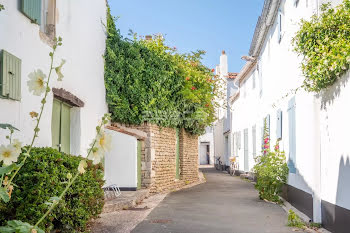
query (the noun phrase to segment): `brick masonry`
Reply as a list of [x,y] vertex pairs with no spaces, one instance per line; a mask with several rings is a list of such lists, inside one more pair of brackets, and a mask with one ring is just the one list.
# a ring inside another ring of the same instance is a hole
[[187,184],[199,181],[198,170],[198,137],[188,133],[182,129],[179,134],[180,160],[180,179],[176,180],[176,129],[160,127],[153,124],[146,123],[137,126],[133,125],[123,126],[133,129],[137,129],[143,131],[147,134],[147,138],[143,141],[142,152],[142,177],[141,175],[142,188],[150,188],[150,193],[157,193],[165,191],[169,191],[177,189]]

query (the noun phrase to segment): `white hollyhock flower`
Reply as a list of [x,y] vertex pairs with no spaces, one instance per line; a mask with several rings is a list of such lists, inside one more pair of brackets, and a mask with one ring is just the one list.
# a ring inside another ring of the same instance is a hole
[[12,144],[16,149],[20,154],[21,152],[22,144],[18,139],[14,139]]
[[28,77],[31,79],[27,81],[27,84],[30,92],[33,91],[33,94],[39,96],[46,91],[45,81],[46,77],[46,75],[42,72],[43,71],[39,69],[29,74]]
[[94,147],[91,152],[88,158],[92,160],[93,160],[93,164],[95,165],[101,162],[101,161],[104,156],[104,150],[103,152],[102,148],[98,147]]
[[58,81],[62,81],[62,80],[64,76],[61,71],[62,67],[65,63],[66,62],[63,58],[61,62],[61,63],[57,68],[56,66],[55,70],[58,76],[58,80],[57,78]]
[[112,139],[110,134],[107,134],[103,132],[101,132],[97,137],[97,142],[96,142],[98,147],[99,147],[105,152],[107,152],[111,150],[111,141]]
[[81,160],[78,167],[78,172],[81,174],[85,173],[85,169],[87,166],[87,164],[85,160]]
[[3,161],[3,164],[6,166],[10,165],[14,162],[17,162],[18,157],[20,154],[20,153],[14,146],[10,144],[11,145],[6,146],[2,145],[0,147],[0,161]]

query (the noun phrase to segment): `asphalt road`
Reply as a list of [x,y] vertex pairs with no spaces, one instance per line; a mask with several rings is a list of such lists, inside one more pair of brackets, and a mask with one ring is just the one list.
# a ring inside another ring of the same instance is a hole
[[280,206],[263,201],[258,198],[258,194],[251,183],[244,181],[237,177],[233,177],[213,169],[204,169],[203,171],[207,181],[206,183],[187,189],[171,193],[140,223],[134,228],[133,233],[237,233],[258,233],[271,232],[278,233],[295,232],[292,228],[286,227],[287,215]]

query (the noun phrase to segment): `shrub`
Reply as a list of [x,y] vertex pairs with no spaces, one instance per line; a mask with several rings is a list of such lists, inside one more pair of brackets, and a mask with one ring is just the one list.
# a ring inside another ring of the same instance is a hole
[[343,0],[343,4],[341,4],[335,9],[331,8],[329,3],[322,6],[322,12],[319,16],[315,15],[309,20],[302,20],[300,29],[297,33],[294,39],[295,50],[298,54],[303,56],[303,59],[301,68],[305,77],[304,84],[304,88],[308,91],[318,92],[327,87],[330,86],[349,69],[350,65],[350,0]]
[[[75,174],[81,158],[80,157],[68,155],[51,148],[33,148],[30,156],[14,181],[16,186],[12,194],[11,201],[6,204],[0,203],[0,225],[4,225],[7,220],[17,219],[34,225],[48,208],[48,205],[44,203],[53,196],[57,196],[62,192],[66,185],[68,173]],[[92,217],[95,217],[102,212],[104,194],[101,187],[104,183],[103,178],[103,170],[101,165],[93,165],[90,161],[85,173],[79,176],[76,181],[68,191],[63,199],[44,221],[40,225],[39,227],[48,231],[55,229],[61,232],[67,232],[84,231],[87,223]],[[19,162],[23,159],[24,155],[20,155]]]
[[281,202],[279,196],[282,190],[283,185],[287,182],[288,169],[284,152],[280,151],[278,143],[275,146],[273,151],[270,150],[270,143],[269,136],[266,129],[266,125],[265,123],[264,146],[262,155],[258,156],[256,160],[256,164],[253,169],[257,177],[257,181],[255,187],[259,192],[259,197],[266,200],[279,203]]
[[287,226],[291,227],[295,227],[303,229],[306,228],[306,225],[294,211],[290,209],[288,213],[288,219]]

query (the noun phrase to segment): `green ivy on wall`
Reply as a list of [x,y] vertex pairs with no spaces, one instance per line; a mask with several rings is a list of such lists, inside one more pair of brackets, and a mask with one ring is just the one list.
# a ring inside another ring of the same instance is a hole
[[212,71],[205,67],[201,62],[203,51],[199,51],[188,54],[180,54],[176,52],[176,48],[166,46],[162,37],[156,35],[150,40],[139,38],[135,35],[133,39],[123,38],[116,27],[114,19],[108,9],[107,20],[107,39],[105,57],[105,77],[106,95],[109,111],[112,115],[112,121],[130,124],[140,124],[147,122],[155,123],[160,126],[184,128],[189,132],[196,134],[202,133],[206,127],[215,120],[214,109],[217,104],[213,101],[218,94],[218,82],[214,78]]
[[334,9],[330,4],[324,4],[321,8],[321,13],[319,16],[315,15],[308,21],[303,19],[301,23],[301,28],[296,35],[294,39],[295,50],[298,54],[303,56],[302,66],[301,67],[305,78],[304,83],[304,87],[307,91],[314,92],[318,92],[327,87],[335,83],[337,79],[343,75],[349,68],[350,62],[350,0],[343,0],[343,3]]

